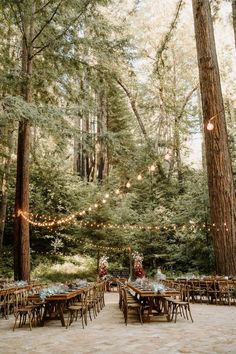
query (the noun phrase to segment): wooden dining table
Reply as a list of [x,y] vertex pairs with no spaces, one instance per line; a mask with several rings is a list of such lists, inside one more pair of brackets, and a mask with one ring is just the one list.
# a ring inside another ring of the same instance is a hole
[[147,290],[140,288],[135,287],[133,284],[127,284],[127,285],[129,289],[133,291],[134,292],[136,297],[140,300],[143,305],[143,318],[144,316],[145,309],[147,309],[147,317],[142,319],[145,320],[150,321],[151,317],[165,318],[168,321],[170,321],[170,318],[168,309],[168,305],[166,299],[168,297],[175,297],[179,295],[180,294],[178,290],[172,289],[174,290],[166,290],[165,292],[161,293],[156,292],[153,290]]
[[[80,295],[85,289],[86,288],[79,288],[81,289],[72,290],[68,292],[55,294],[46,297],[43,302],[44,304],[44,309],[41,322],[41,325],[44,326],[46,320],[60,320],[63,327],[65,327],[65,319],[64,315],[65,309],[66,306],[69,301],[74,299]],[[40,298],[38,294],[28,296],[28,300],[33,303],[36,303],[40,301]]]

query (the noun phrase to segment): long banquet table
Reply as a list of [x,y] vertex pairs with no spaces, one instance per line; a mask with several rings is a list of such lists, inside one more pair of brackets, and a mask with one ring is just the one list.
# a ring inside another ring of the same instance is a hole
[[[85,289],[86,288],[81,288],[65,293],[55,294],[47,297],[45,298],[44,303],[45,305],[41,323],[42,326],[44,326],[45,321],[50,320],[58,319],[60,320],[63,327],[65,327],[65,322],[64,313],[65,307],[69,300],[72,300],[79,296]],[[39,295],[33,295],[28,297],[28,300],[37,303],[40,299]]]
[[170,316],[169,316],[167,300],[166,302],[165,298],[168,297],[175,297],[179,295],[180,294],[178,290],[167,290],[163,293],[159,293],[152,290],[145,290],[141,288],[138,288],[133,285],[129,283],[127,285],[129,289],[131,289],[136,295],[143,304],[143,310],[147,309],[147,320],[150,321],[151,316],[165,317],[167,321],[170,321]]

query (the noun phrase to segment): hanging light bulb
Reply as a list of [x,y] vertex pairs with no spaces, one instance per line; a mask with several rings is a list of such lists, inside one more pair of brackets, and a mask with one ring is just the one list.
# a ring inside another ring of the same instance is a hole
[[115,193],[118,194],[120,193],[120,190],[119,189],[115,189]]
[[102,202],[104,205],[106,203],[106,199],[103,199]]
[[210,121],[209,121],[206,128],[208,128],[206,129],[210,131],[214,129],[214,124]]
[[170,160],[171,156],[168,151],[165,156],[164,155],[164,159],[167,161]]
[[105,195],[105,198],[109,198],[109,194],[107,192]]
[[98,204],[95,203],[94,206],[96,209],[98,206]]
[[142,175],[140,174],[137,176],[137,180],[141,181],[142,179]]
[[129,188],[131,187],[131,183],[129,181],[126,183],[126,187]]
[[151,165],[149,168],[150,173],[151,172],[154,172],[156,168],[155,165]]

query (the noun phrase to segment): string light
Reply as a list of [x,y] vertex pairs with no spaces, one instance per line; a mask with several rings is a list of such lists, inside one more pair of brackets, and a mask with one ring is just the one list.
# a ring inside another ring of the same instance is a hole
[[[105,204],[107,199],[110,197],[109,193],[106,193],[104,197],[100,203],[96,203],[91,206],[88,207],[88,208],[71,215],[71,216],[60,218],[62,219],[51,218],[47,216],[30,213],[26,213],[20,210],[18,212],[18,218],[21,214],[26,221],[35,226],[46,227],[53,226],[57,226],[63,224],[70,223],[76,216],[82,217],[89,213],[94,209],[92,208],[96,209],[100,206]],[[122,195],[120,195],[120,190],[121,189],[117,188],[112,192],[111,190],[111,194],[114,193],[121,196],[122,198]],[[149,167],[149,171],[153,172],[155,169],[155,165],[153,164]],[[130,189],[131,185],[130,179],[126,184],[126,188]],[[137,180],[141,181],[142,179],[142,175],[138,173]],[[44,220],[45,221],[39,221],[34,219]]]
[[[99,202],[94,204],[83,210],[72,214],[66,217],[63,217],[59,219],[42,215],[41,215],[25,212],[19,209],[17,212],[18,217],[22,216],[29,223],[34,226],[44,227],[48,228],[63,225],[69,223],[75,222],[76,217],[82,217],[89,214],[93,209],[97,209],[100,205],[100,207],[104,204],[106,204],[107,200],[112,193],[119,195],[121,189],[117,188],[110,192],[110,193],[106,193],[103,199]],[[118,228],[122,227],[128,230],[128,229],[135,230],[133,229],[143,230],[147,229],[152,231],[155,230],[159,230],[162,228],[166,230],[173,228],[175,230],[180,226],[172,224],[172,225],[168,227],[164,226],[158,226],[148,227],[145,225],[125,225],[110,224],[102,227]],[[149,172],[154,172],[156,168],[155,163],[154,163],[148,167]],[[137,176],[137,180],[141,181],[143,178],[140,172]],[[168,151],[164,158],[168,160],[171,156]],[[125,186],[130,189],[131,183],[129,179]],[[194,225],[190,226],[191,230],[196,229]],[[185,226],[181,226],[183,231],[188,226],[184,225]],[[216,117],[218,115],[214,115],[216,116],[211,117],[210,121]],[[213,222],[212,227],[215,227],[215,224]],[[42,220],[47,219],[43,221],[38,221],[37,219]],[[95,222],[93,226],[98,226]],[[190,224],[194,223],[190,220]],[[225,228],[226,227],[226,223],[224,223]],[[203,228],[207,226],[203,225]],[[225,229],[228,231],[228,228]],[[122,197],[122,195],[119,196]],[[15,217],[15,215],[12,216]]]
[[223,109],[209,119],[207,124],[206,128],[208,131],[212,131],[214,129],[214,125],[212,121],[221,113],[224,111],[224,107]]
[[120,228],[127,230],[157,231],[170,231],[174,230],[175,231],[178,229],[182,231],[187,231],[188,229],[192,231],[198,230],[202,230],[207,229],[209,232],[211,229],[211,227],[214,227],[214,224],[210,225],[202,224],[195,224],[191,223],[182,225],[173,224],[167,225],[169,226],[163,225],[158,225],[160,226],[155,225],[151,226],[149,225],[131,224],[122,224],[100,223],[85,221],[80,221],[79,225],[77,226],[84,227],[104,228],[107,229],[122,229]]
[[211,131],[212,130],[214,129],[214,125],[210,120],[207,125],[207,130]]
[[[23,211],[19,210],[17,214],[20,215],[33,226],[43,227],[47,228],[54,227],[67,224],[69,223],[73,223],[78,226],[83,227],[97,228],[110,229],[119,229],[123,228],[125,230],[153,231],[157,232],[162,230],[167,232],[172,230],[176,231],[178,229],[184,231],[188,229],[195,233],[197,229],[200,231],[205,229],[209,231],[214,228],[219,232],[221,225],[228,233],[227,223],[218,224],[217,229],[215,223],[210,225],[202,224],[194,224],[192,220],[189,224],[181,225],[173,224],[167,225],[152,225],[154,226],[135,224],[137,225],[125,224],[115,224],[107,223],[109,224],[92,222],[81,220],[79,224],[76,221],[76,217],[81,214],[86,213],[84,209],[82,213],[74,213],[67,217],[60,219],[56,220],[56,219],[49,221],[35,221],[29,218]],[[105,203],[107,201],[104,199]]]
[[169,152],[167,152],[164,157],[164,158],[166,161],[170,160],[171,156]]
[[149,168],[150,173],[151,172],[154,172],[156,168],[155,165],[151,165]]
[[126,184],[126,187],[129,188],[131,187],[131,184],[129,180]]

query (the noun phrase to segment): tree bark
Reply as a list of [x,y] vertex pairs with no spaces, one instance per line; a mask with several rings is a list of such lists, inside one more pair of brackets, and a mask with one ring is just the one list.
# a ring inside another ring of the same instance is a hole
[[236,46],[236,0],[232,0],[232,9],[233,25],[234,34],[235,44],[235,48]]
[[104,80],[100,79],[101,86],[100,84],[101,88],[97,94],[97,135],[98,133],[97,138],[96,149],[95,153],[97,162],[97,178],[99,182],[101,182],[108,177],[108,166],[107,147],[102,138],[101,139],[102,134],[106,133],[107,131],[107,126],[106,95],[106,91],[104,87]]
[[[198,61],[201,95],[203,112],[204,134],[206,153],[206,158],[210,207],[210,211],[212,226],[213,244],[216,263],[216,270],[218,274],[232,275],[236,275],[236,243],[235,226],[236,212],[235,208],[236,204],[235,192],[233,182],[232,164],[228,146],[228,140],[220,79],[211,14],[210,5],[208,0],[192,0]],[[207,124],[212,116],[211,122],[215,125],[213,130],[207,130]]]
[[[14,237],[14,278],[17,280],[25,280],[30,281],[30,248],[29,227],[29,223],[19,214],[19,210],[23,210],[25,214],[29,212],[29,169],[30,147],[30,124],[28,120],[19,121],[18,136],[17,159],[16,193],[15,200],[15,214]],[[32,98],[32,87],[31,83],[32,69],[32,49],[34,4],[29,8],[25,10],[23,21],[24,21],[24,31],[22,41],[22,75],[23,79],[22,88],[22,95],[26,102],[31,102]]]
[[7,156],[5,160],[4,167],[1,190],[2,192],[2,196],[0,204],[0,253],[1,253],[3,245],[4,232],[6,219],[7,204],[8,190],[8,181],[10,169],[12,151],[13,147],[13,129],[9,129],[8,132],[8,141]]

